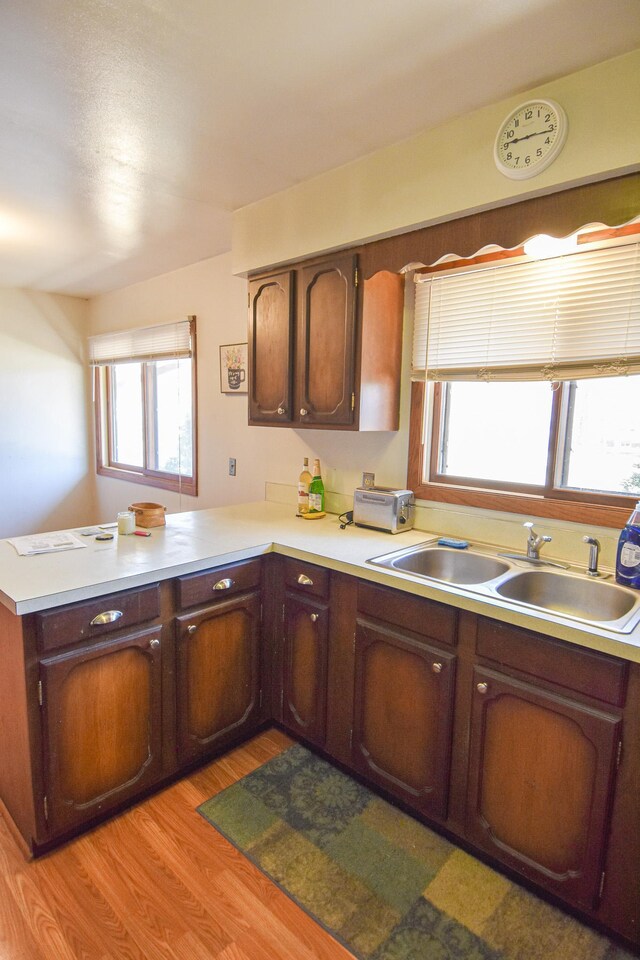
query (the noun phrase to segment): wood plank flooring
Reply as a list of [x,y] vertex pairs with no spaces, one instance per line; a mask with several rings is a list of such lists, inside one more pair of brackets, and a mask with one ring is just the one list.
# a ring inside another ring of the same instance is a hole
[[350,960],[351,956],[196,813],[196,806],[285,749],[292,741],[282,733],[272,729],[112,820],[36,861],[26,862],[5,822],[0,816],[0,960],[249,960]]

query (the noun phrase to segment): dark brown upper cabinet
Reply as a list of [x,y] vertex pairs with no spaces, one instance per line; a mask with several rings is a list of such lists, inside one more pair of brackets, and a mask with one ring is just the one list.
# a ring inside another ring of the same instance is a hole
[[249,424],[360,430],[398,430],[404,281],[401,275],[383,271],[360,284],[356,255],[343,254],[306,263],[284,272],[253,278],[249,284]]

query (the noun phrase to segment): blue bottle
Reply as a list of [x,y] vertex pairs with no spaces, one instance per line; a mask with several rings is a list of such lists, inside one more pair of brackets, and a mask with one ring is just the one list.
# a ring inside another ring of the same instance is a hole
[[640,500],[621,533],[619,539],[616,563],[616,581],[620,584],[640,590]]

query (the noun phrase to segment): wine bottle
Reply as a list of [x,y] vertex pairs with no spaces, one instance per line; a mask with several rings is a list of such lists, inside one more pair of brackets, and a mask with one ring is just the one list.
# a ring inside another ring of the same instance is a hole
[[324,507],[325,495],[324,486],[321,475],[320,463],[319,459],[314,459],[313,476],[309,488],[309,513],[320,513],[324,512]]
[[311,473],[309,471],[309,460],[305,456],[303,464],[303,469],[299,476],[298,484],[297,505],[297,515],[299,516],[309,512],[309,490],[312,479]]

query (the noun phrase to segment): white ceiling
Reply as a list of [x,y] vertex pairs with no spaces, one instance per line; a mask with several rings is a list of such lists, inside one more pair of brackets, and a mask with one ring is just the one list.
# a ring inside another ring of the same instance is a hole
[[391,0],[25,0],[3,0],[0,9],[0,284],[91,296],[219,254],[230,248],[230,214],[233,210],[451,118],[640,46],[640,0]]

